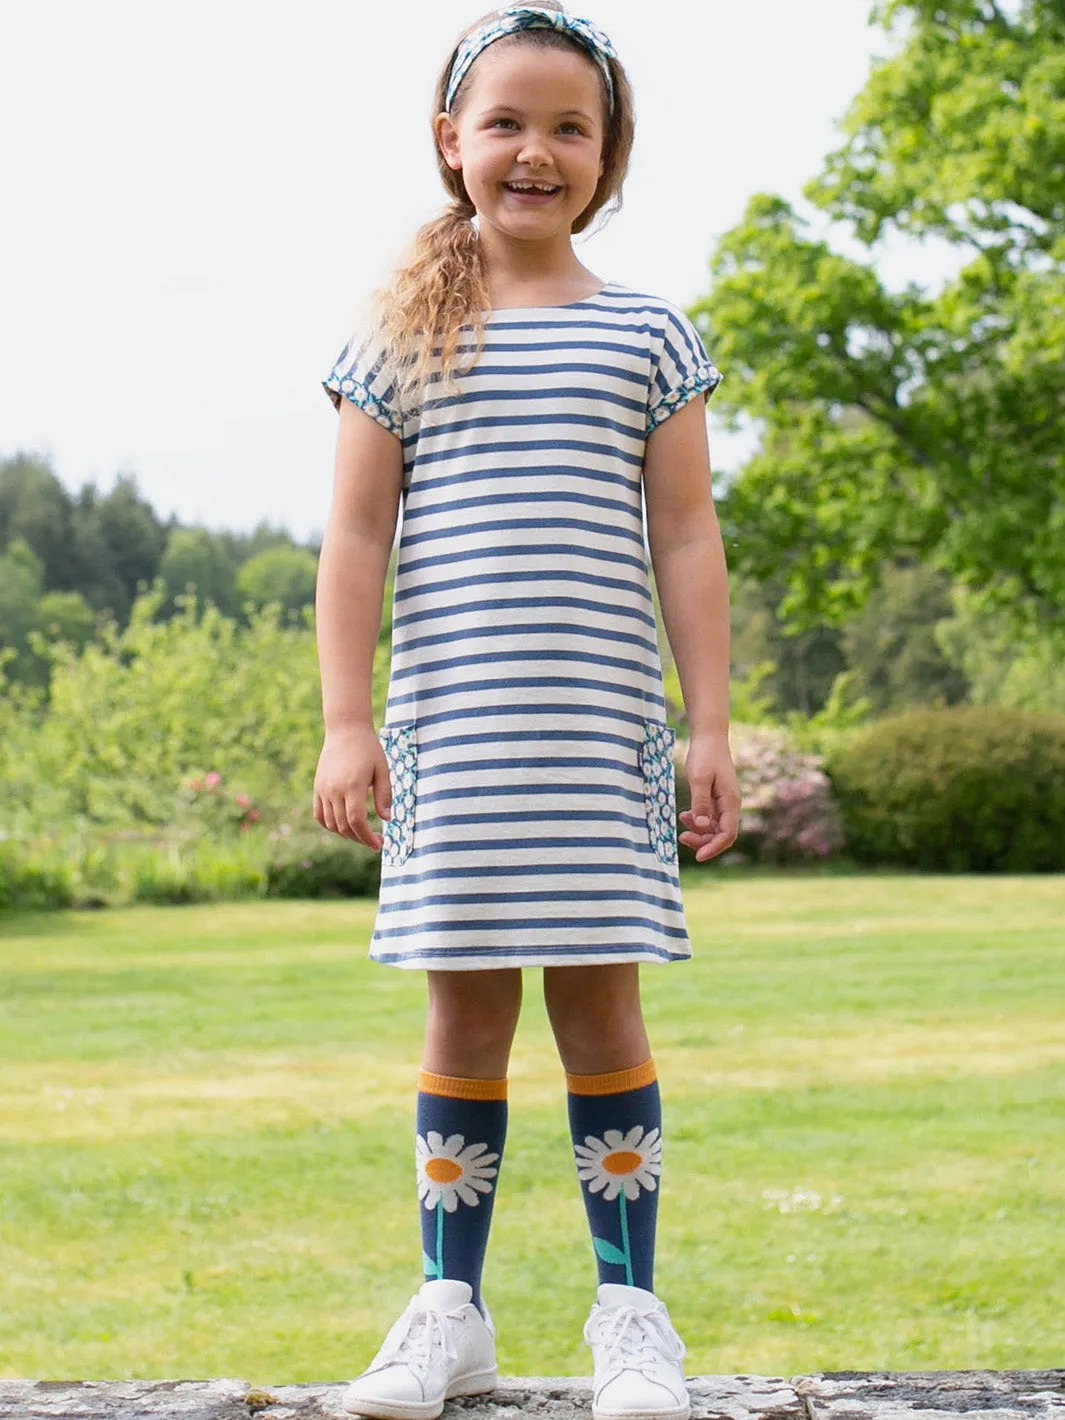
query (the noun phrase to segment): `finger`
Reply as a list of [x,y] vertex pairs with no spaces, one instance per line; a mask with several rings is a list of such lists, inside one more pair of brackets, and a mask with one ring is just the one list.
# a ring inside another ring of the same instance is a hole
[[696,851],[696,857],[698,861],[706,861],[717,856],[731,846],[735,837],[722,833],[715,836],[703,847]]
[[320,794],[316,791],[313,795],[313,802],[312,815],[315,821],[321,826],[325,827],[322,810],[322,803]]
[[722,835],[730,835],[730,841],[734,841],[739,831],[740,807],[739,803],[728,802],[724,807],[720,819],[719,829]]
[[346,838],[355,840],[357,836],[352,825],[346,801],[343,796],[338,795],[334,802],[334,808],[339,832]]
[[360,805],[356,796],[350,794],[345,801],[345,810],[351,838],[375,850],[380,846],[380,841],[377,835],[371,830],[366,814],[365,807]]
[[376,767],[372,784],[373,798],[376,813],[382,821],[388,819],[391,815],[391,786],[387,763]]
[[333,809],[332,801],[327,798],[323,798],[322,803],[323,816],[321,821],[326,830],[337,835],[341,832],[337,825],[336,819]]

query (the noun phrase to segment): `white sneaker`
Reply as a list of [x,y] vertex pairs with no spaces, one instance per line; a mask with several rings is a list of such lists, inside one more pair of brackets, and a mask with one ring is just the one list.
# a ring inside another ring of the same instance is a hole
[[681,1364],[686,1348],[671,1324],[666,1306],[647,1290],[620,1284],[601,1284],[582,1334],[592,1350],[594,1368],[592,1420],[689,1420],[691,1405]]
[[445,1400],[458,1396],[481,1394],[494,1390],[497,1378],[493,1323],[472,1303],[472,1287],[463,1281],[444,1279],[425,1282],[392,1327],[370,1366],[345,1388],[339,1404],[347,1411],[381,1420],[433,1420],[441,1414]]

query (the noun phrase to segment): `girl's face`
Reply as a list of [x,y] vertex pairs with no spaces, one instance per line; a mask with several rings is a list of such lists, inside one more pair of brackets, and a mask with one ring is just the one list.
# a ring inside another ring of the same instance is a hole
[[[450,167],[462,171],[464,184],[482,222],[510,239],[538,241],[569,234],[575,220],[591,201],[603,169],[604,122],[602,80],[593,61],[573,51],[502,41],[495,42],[478,56],[467,75],[464,104],[456,120],[441,113],[435,120],[438,143]],[[549,195],[523,194],[510,185],[533,182],[553,189]]]

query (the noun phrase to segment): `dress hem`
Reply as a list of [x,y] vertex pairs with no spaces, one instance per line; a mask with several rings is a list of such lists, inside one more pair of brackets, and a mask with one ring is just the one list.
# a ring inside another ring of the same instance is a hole
[[496,958],[486,956],[438,958],[431,955],[416,956],[400,960],[392,960],[376,955],[371,951],[368,958],[380,965],[409,970],[436,970],[455,971],[509,969],[529,967],[603,965],[633,962],[658,965],[691,960],[693,952],[664,955],[643,951],[610,953],[597,955],[579,954],[564,957],[533,954],[516,959],[501,952]]

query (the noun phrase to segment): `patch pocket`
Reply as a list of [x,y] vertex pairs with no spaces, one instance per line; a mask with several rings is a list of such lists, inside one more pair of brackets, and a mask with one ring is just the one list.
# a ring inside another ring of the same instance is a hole
[[676,787],[673,754],[675,747],[676,731],[664,722],[644,721],[644,742],[639,756],[643,777],[646,814],[651,845],[658,859],[669,864],[678,863],[676,816]]
[[389,766],[391,794],[391,816],[382,822],[381,862],[390,866],[401,864],[410,856],[414,846],[415,821],[417,790],[417,754],[416,723],[412,723],[382,726],[379,735]]

